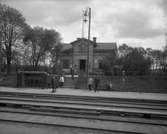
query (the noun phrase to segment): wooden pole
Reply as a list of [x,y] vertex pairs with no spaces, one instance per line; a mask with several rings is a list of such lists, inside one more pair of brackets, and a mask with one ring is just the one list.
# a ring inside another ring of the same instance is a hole
[[88,23],[88,47],[87,60],[87,79],[89,76],[89,52],[90,38],[90,33],[91,19],[91,8],[88,8],[88,9],[89,23],[88,21],[89,25]]

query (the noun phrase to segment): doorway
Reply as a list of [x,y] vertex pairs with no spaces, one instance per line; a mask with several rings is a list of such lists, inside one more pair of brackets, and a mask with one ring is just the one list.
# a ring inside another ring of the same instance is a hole
[[80,71],[84,71],[85,73],[86,69],[86,60],[84,59],[80,59],[79,62],[80,67]]

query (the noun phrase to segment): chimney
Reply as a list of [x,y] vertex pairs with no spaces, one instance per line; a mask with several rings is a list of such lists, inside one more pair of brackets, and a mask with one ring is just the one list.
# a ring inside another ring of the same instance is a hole
[[96,37],[93,37],[94,47],[98,46],[97,45],[96,41]]
[[93,42],[96,43],[96,37],[93,37]]

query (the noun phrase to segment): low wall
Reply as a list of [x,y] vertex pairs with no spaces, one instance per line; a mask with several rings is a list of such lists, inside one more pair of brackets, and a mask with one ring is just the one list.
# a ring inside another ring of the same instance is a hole
[[119,76],[98,76],[98,77],[100,80],[101,90],[105,90],[105,86],[110,80],[113,86],[112,90],[121,91],[127,91],[144,92],[160,92],[167,93],[167,76],[152,76],[148,75],[150,76],[127,76],[123,77]]

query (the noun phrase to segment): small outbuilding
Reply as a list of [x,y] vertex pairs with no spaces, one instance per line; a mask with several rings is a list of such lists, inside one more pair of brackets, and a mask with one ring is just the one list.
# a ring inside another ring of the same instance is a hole
[[48,86],[48,78],[49,74],[47,72],[37,71],[19,71],[17,74],[17,87],[39,87],[44,88]]

